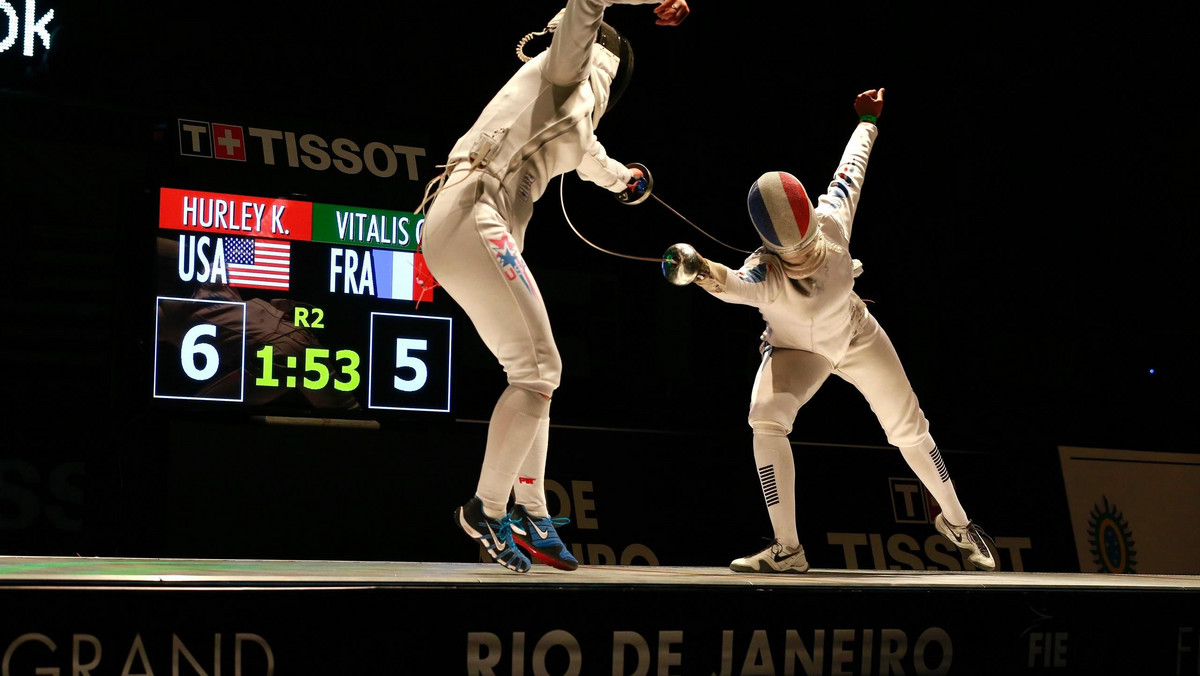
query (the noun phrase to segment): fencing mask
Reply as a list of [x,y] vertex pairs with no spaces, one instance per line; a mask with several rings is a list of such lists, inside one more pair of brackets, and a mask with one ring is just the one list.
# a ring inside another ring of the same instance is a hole
[[817,224],[815,211],[803,186],[793,175],[785,172],[766,172],[751,187],[747,200],[750,217],[762,240],[765,248],[775,254],[795,253],[803,249],[817,238],[820,230]]
[[830,248],[839,249],[824,237],[813,206],[802,184],[791,174],[784,172],[766,172],[751,187],[747,200],[749,214],[766,250],[777,255],[782,262],[784,272],[789,278],[798,280],[809,277],[822,267]]

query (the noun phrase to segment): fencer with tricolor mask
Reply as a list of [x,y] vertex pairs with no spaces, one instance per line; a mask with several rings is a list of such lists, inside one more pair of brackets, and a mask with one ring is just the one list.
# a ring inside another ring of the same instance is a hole
[[[750,255],[736,273],[710,261],[711,272],[706,279],[697,280],[697,284],[724,300],[757,306],[768,323],[762,338],[775,347],[806,350],[820,354],[836,364],[849,348],[849,340],[868,315],[865,305],[854,291],[854,281],[862,272],[861,262],[849,256],[849,238],[869,155],[877,130],[874,124],[862,123],[854,132],[826,192],[813,205],[802,183],[789,172],[773,171],[763,173],[750,188],[746,203],[751,222],[761,239],[762,247]],[[768,274],[773,267],[777,274]]]
[[[747,213],[763,244],[736,270],[704,258],[688,244],[673,245],[664,258],[664,273],[675,285],[693,282],[723,302],[755,306],[766,322],[760,350],[762,359],[752,388],[748,419],[752,432],[754,457],[776,540],[762,552],[732,561],[730,568],[738,572],[804,572],[809,569],[795,524],[795,464],[789,438],[800,411],[832,373],[855,387],[870,405],[890,444],[898,447],[907,463],[941,507],[947,524],[968,524],[951,528],[939,522],[938,531],[955,535],[957,547],[975,547],[962,533],[975,532],[957,496],[926,419],[890,339],[853,288],[863,266],[849,254],[849,242],[869,156],[878,132],[874,114],[863,114],[852,134],[826,191],[813,204],[799,179],[782,170],[763,173],[752,186],[747,197]],[[983,544],[970,560],[989,570],[996,564]],[[855,103],[873,100],[882,106],[882,90],[861,93]]]

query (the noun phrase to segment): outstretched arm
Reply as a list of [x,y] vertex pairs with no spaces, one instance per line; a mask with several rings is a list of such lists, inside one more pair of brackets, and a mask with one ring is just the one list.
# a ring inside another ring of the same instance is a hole
[[[644,175],[641,170],[624,165],[610,158],[594,133],[576,172],[583,178],[615,193],[645,189]],[[691,13],[686,0],[599,0],[605,2],[625,4],[639,4],[658,3],[654,10],[659,25],[678,25]],[[584,16],[585,0],[571,0],[562,14],[562,24],[568,23],[574,12]],[[585,47],[589,50],[597,29],[592,27]],[[552,50],[565,29],[561,28],[556,29]],[[552,52],[547,67],[547,72],[554,67],[555,54]],[[582,77],[586,77],[587,70],[591,65],[585,65]],[[603,10],[596,15],[596,27]],[[575,42],[561,42],[564,46]]]
[[590,144],[585,150],[580,163],[576,168],[577,174],[582,178],[598,185],[614,193],[619,193],[628,188],[629,184],[636,180],[637,176],[627,167],[608,156],[603,146],[593,133]]
[[543,73],[547,80],[558,86],[570,86],[587,79],[591,66],[591,53],[607,3],[602,0],[568,0],[566,7],[551,22],[553,32],[547,60],[543,68]]
[[877,122],[882,111],[884,88],[866,90],[855,98],[854,109],[860,120],[845,149],[838,167],[824,195],[819,198],[819,209],[832,214],[843,229],[846,239],[850,238],[856,208],[860,197],[869,156],[878,131]]
[[609,4],[645,4],[658,3],[655,8],[656,24],[674,26],[678,25],[691,13],[686,0],[568,0],[565,9],[550,22],[554,27],[548,59],[544,68],[545,77],[555,85],[564,86],[573,85],[587,78],[591,62],[591,50],[606,8]]
[[715,297],[727,303],[761,306],[769,304],[774,301],[782,290],[784,280],[778,260],[772,255],[763,255],[757,252],[748,257],[740,269],[734,270],[720,263],[706,259],[685,242],[670,247],[664,255],[663,272],[669,282],[681,286],[694,283]]

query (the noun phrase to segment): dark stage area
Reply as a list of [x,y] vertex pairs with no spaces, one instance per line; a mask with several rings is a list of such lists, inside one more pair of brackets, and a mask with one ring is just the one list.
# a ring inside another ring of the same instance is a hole
[[[1200,583],[1194,576],[853,571],[812,569],[807,575],[745,575],[704,567],[590,566],[567,574],[540,566],[526,575],[513,575],[492,564],[379,562],[80,559],[0,557],[0,596],[30,630],[9,643],[4,664],[13,674],[73,663],[108,673],[119,666],[172,673],[345,673],[389,667],[426,673],[695,674],[848,673],[983,674],[1040,673],[1197,673],[1197,636],[1193,610]],[[521,609],[516,613],[470,613],[480,607]],[[963,607],[988,608],[966,622]],[[66,617],[50,609],[69,605],[75,612]],[[580,612],[561,613],[567,604]]]

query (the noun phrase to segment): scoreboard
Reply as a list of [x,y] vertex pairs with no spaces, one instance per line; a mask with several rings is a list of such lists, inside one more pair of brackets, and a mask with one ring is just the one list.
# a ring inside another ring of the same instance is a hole
[[[262,161],[250,172],[255,144],[240,145],[240,164],[214,163],[197,172],[185,163],[221,156],[221,137],[194,120],[177,120],[179,153],[170,157],[167,166],[188,169],[162,171],[155,186],[153,344],[151,399],[158,405],[196,411],[237,411],[245,414],[355,419],[401,414],[442,414],[451,412],[453,320],[448,296],[439,292],[419,250],[423,216],[410,212],[354,203],[365,191],[339,189],[350,181],[404,180],[404,154],[410,164],[421,149],[406,145],[364,144],[355,176],[321,172],[319,163],[288,163],[282,149],[278,166]],[[218,125],[225,138],[252,138],[258,127],[236,136],[242,126]],[[387,184],[379,186],[381,195],[412,193]],[[208,155],[201,152],[206,133],[215,140]],[[342,158],[355,143],[339,138]],[[263,143],[259,159],[274,153]]]

